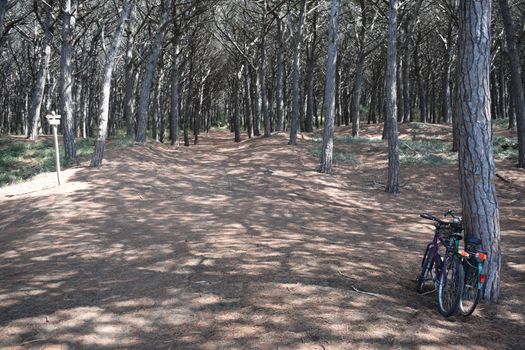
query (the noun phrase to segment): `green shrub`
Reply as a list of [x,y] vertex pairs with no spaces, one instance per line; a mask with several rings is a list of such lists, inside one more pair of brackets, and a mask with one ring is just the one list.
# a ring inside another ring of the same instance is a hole
[[451,144],[437,139],[428,139],[430,140],[414,141],[401,140],[399,143],[400,155],[400,162],[407,164],[434,165],[438,165],[449,164],[458,159],[456,152],[451,152]]

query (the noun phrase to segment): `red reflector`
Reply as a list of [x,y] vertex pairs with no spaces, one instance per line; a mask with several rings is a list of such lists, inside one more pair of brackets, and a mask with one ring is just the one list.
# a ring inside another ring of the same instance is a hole
[[486,281],[486,276],[485,274],[481,274],[480,277],[480,281],[483,285]]
[[468,257],[469,255],[469,253],[465,251],[460,251],[460,255],[464,257]]
[[479,259],[483,261],[487,259],[487,254],[481,253],[479,253],[477,254]]

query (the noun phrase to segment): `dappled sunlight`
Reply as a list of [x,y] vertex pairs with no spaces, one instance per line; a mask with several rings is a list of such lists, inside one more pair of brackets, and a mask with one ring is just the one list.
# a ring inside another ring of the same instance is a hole
[[[508,193],[501,199],[503,236],[507,239],[503,275],[505,295],[502,306],[481,306],[470,319],[443,320],[435,310],[435,295],[417,296],[413,287],[423,250],[432,233],[432,226],[418,216],[421,210],[437,213],[458,203],[454,168],[450,166],[433,171],[405,171],[406,188],[394,197],[383,192],[384,168],[375,166],[382,143],[365,145],[376,153],[362,159],[358,165],[339,165],[334,176],[315,173],[318,160],[307,151],[309,144],[287,147],[285,134],[233,143],[229,134],[215,132],[201,137],[199,146],[172,148],[152,145],[107,151],[107,160],[101,170],[82,169],[69,178],[64,190],[22,193],[12,197],[2,197],[0,227],[0,346],[40,347],[51,345],[68,349],[91,348],[119,349],[302,348],[406,348],[408,344],[419,344],[418,349],[454,348],[460,345],[494,347],[505,337],[509,343],[518,338],[514,330],[523,327],[524,302],[515,286],[523,279],[523,245],[518,243],[525,206],[521,197]],[[482,332],[493,325],[486,320],[495,320],[508,331],[498,336]]]

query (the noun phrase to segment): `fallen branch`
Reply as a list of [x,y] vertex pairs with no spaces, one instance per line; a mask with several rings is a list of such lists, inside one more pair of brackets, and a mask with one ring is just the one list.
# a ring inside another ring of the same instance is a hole
[[502,176],[501,174],[497,173],[496,172],[496,177],[497,177],[506,183],[512,184],[512,182],[508,179]]
[[[381,295],[376,293],[368,292],[360,290],[354,286],[352,284],[351,286],[352,290],[358,293],[364,294],[377,297],[380,297]],[[338,269],[338,273],[344,277],[349,278],[347,279],[352,279],[350,276],[346,275],[340,271]]]

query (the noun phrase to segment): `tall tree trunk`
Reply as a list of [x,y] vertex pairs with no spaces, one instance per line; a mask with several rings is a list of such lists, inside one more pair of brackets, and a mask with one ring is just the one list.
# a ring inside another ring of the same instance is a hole
[[462,200],[464,229],[466,233],[481,237],[484,250],[488,251],[488,271],[484,292],[485,301],[497,303],[500,293],[500,279],[501,257],[499,214],[495,185],[495,171],[493,155],[491,117],[490,112],[490,42],[491,0],[477,1],[461,0],[459,18],[459,49],[457,65],[458,79],[457,114],[460,137],[459,162],[460,191]]
[[[270,124],[270,120],[268,108],[267,90],[266,77],[266,49],[265,34],[263,31],[262,35],[260,49],[259,79],[260,87],[261,108],[261,112],[263,117],[264,129],[264,137],[271,137]],[[260,30],[264,31],[266,29],[264,27]]]
[[260,85],[259,76],[255,70],[253,70],[252,75],[254,82],[252,80],[252,85],[253,89],[252,93],[253,119],[254,120],[253,127],[253,132],[254,136],[260,136],[260,121],[261,103],[260,92],[259,94],[260,89]]
[[233,80],[233,87],[232,91],[233,95],[233,101],[234,107],[233,116],[234,138],[234,142],[241,142],[240,121],[240,112],[239,89],[239,83],[242,77],[242,69],[235,73]]
[[277,19],[277,37],[278,45],[276,54],[277,56],[276,79],[276,90],[275,95],[277,124],[276,129],[278,131],[284,131],[284,112],[283,89],[283,83],[284,75],[283,77],[284,54],[283,24],[281,19]]
[[157,30],[152,50],[149,56],[141,87],[139,99],[137,132],[134,140],[139,143],[145,143],[147,135],[147,124],[151,89],[153,81],[154,74],[161,51],[164,40],[164,36],[165,26],[168,20],[168,14],[170,12],[166,10],[163,14],[162,19]]
[[[312,37],[309,50],[307,50],[307,65],[306,80],[307,108],[305,122],[305,132],[313,132],[314,116],[314,112],[317,118],[317,112],[315,111],[315,107],[314,75],[316,60],[315,56],[317,44],[317,21],[318,13],[319,12],[315,11],[314,16],[312,20]],[[318,122],[316,117],[316,127],[318,127]]]
[[61,102],[61,106],[62,128],[66,159],[71,160],[76,157],[75,134],[75,123],[73,113],[73,98],[72,94],[73,76],[72,60],[73,52],[73,35],[75,24],[75,16],[78,4],[78,0],[65,0],[65,4],[62,15],[63,16],[62,39],[61,62],[60,88]]
[[336,80],[337,58],[338,27],[340,0],[331,0],[331,9],[328,30],[328,53],[326,79],[324,104],[325,110],[323,141],[320,164],[318,171],[322,173],[332,173],[333,143],[334,129],[335,109],[335,98]]
[[31,127],[29,136],[31,140],[35,140],[38,138],[38,134],[40,119],[40,114],[44,91],[46,78],[48,73],[50,57],[51,57],[51,45],[50,47],[51,35],[52,9],[48,4],[44,4],[46,10],[46,14],[43,25],[43,38],[41,43],[39,68],[32,94],[30,111]]
[[361,26],[358,41],[358,51],[356,63],[356,70],[350,108],[350,118],[352,122],[352,136],[356,138],[359,134],[360,112],[360,99],[362,84],[364,76],[366,54],[365,49],[367,33],[367,18],[365,0],[360,0],[361,18]]
[[175,58],[171,74],[171,94],[170,123],[171,145],[174,146],[179,146],[179,140],[180,108],[180,82],[179,84],[180,76],[180,53],[179,38],[178,33],[174,35],[173,43]]
[[300,100],[301,96],[300,91],[301,71],[300,58],[303,39],[303,32],[306,8],[306,0],[302,0],[301,9],[297,21],[295,30],[294,41],[293,62],[292,81],[293,79],[292,94],[292,114],[291,119],[289,145],[297,145],[297,140],[298,122],[300,111]]
[[518,168],[525,168],[525,98],[521,72],[520,59],[516,41],[516,35],[512,18],[508,2],[508,0],[499,0],[499,3],[502,14],[507,44],[508,53],[510,61],[511,77],[512,86],[511,91],[516,115],[518,144]]
[[451,19],[448,25],[447,38],[445,43],[444,41],[445,49],[444,66],[443,70],[442,81],[442,106],[441,114],[443,122],[447,124],[450,123],[452,115],[451,100],[451,94],[450,81],[452,68],[454,45],[452,32],[453,28]]
[[244,103],[245,111],[246,127],[248,138],[252,138],[252,113],[251,113],[250,84],[249,65],[246,59],[244,69]]
[[[134,69],[134,34],[131,30],[127,30],[127,43],[125,59],[125,68],[124,97],[124,118],[126,122],[126,135],[131,138],[134,134],[135,129],[134,120],[134,89],[136,77],[139,71]],[[129,26],[131,27],[131,22]]]
[[107,132],[109,109],[109,104],[111,87],[112,73],[116,60],[119,47],[121,42],[126,21],[128,20],[132,7],[132,0],[125,0],[121,16],[116,30],[112,38],[112,43],[106,59],[100,94],[99,113],[99,120],[98,133],[96,137],[95,151],[92,157],[90,167],[100,167],[102,163],[105,147],[105,141],[107,136]]
[[387,108],[388,130],[387,134],[388,138],[388,176],[386,188],[386,192],[393,193],[399,192],[399,151],[397,125],[396,87],[396,49],[396,34],[398,5],[398,0],[389,0],[388,25],[388,37],[387,60],[386,81],[387,99],[386,97]]

